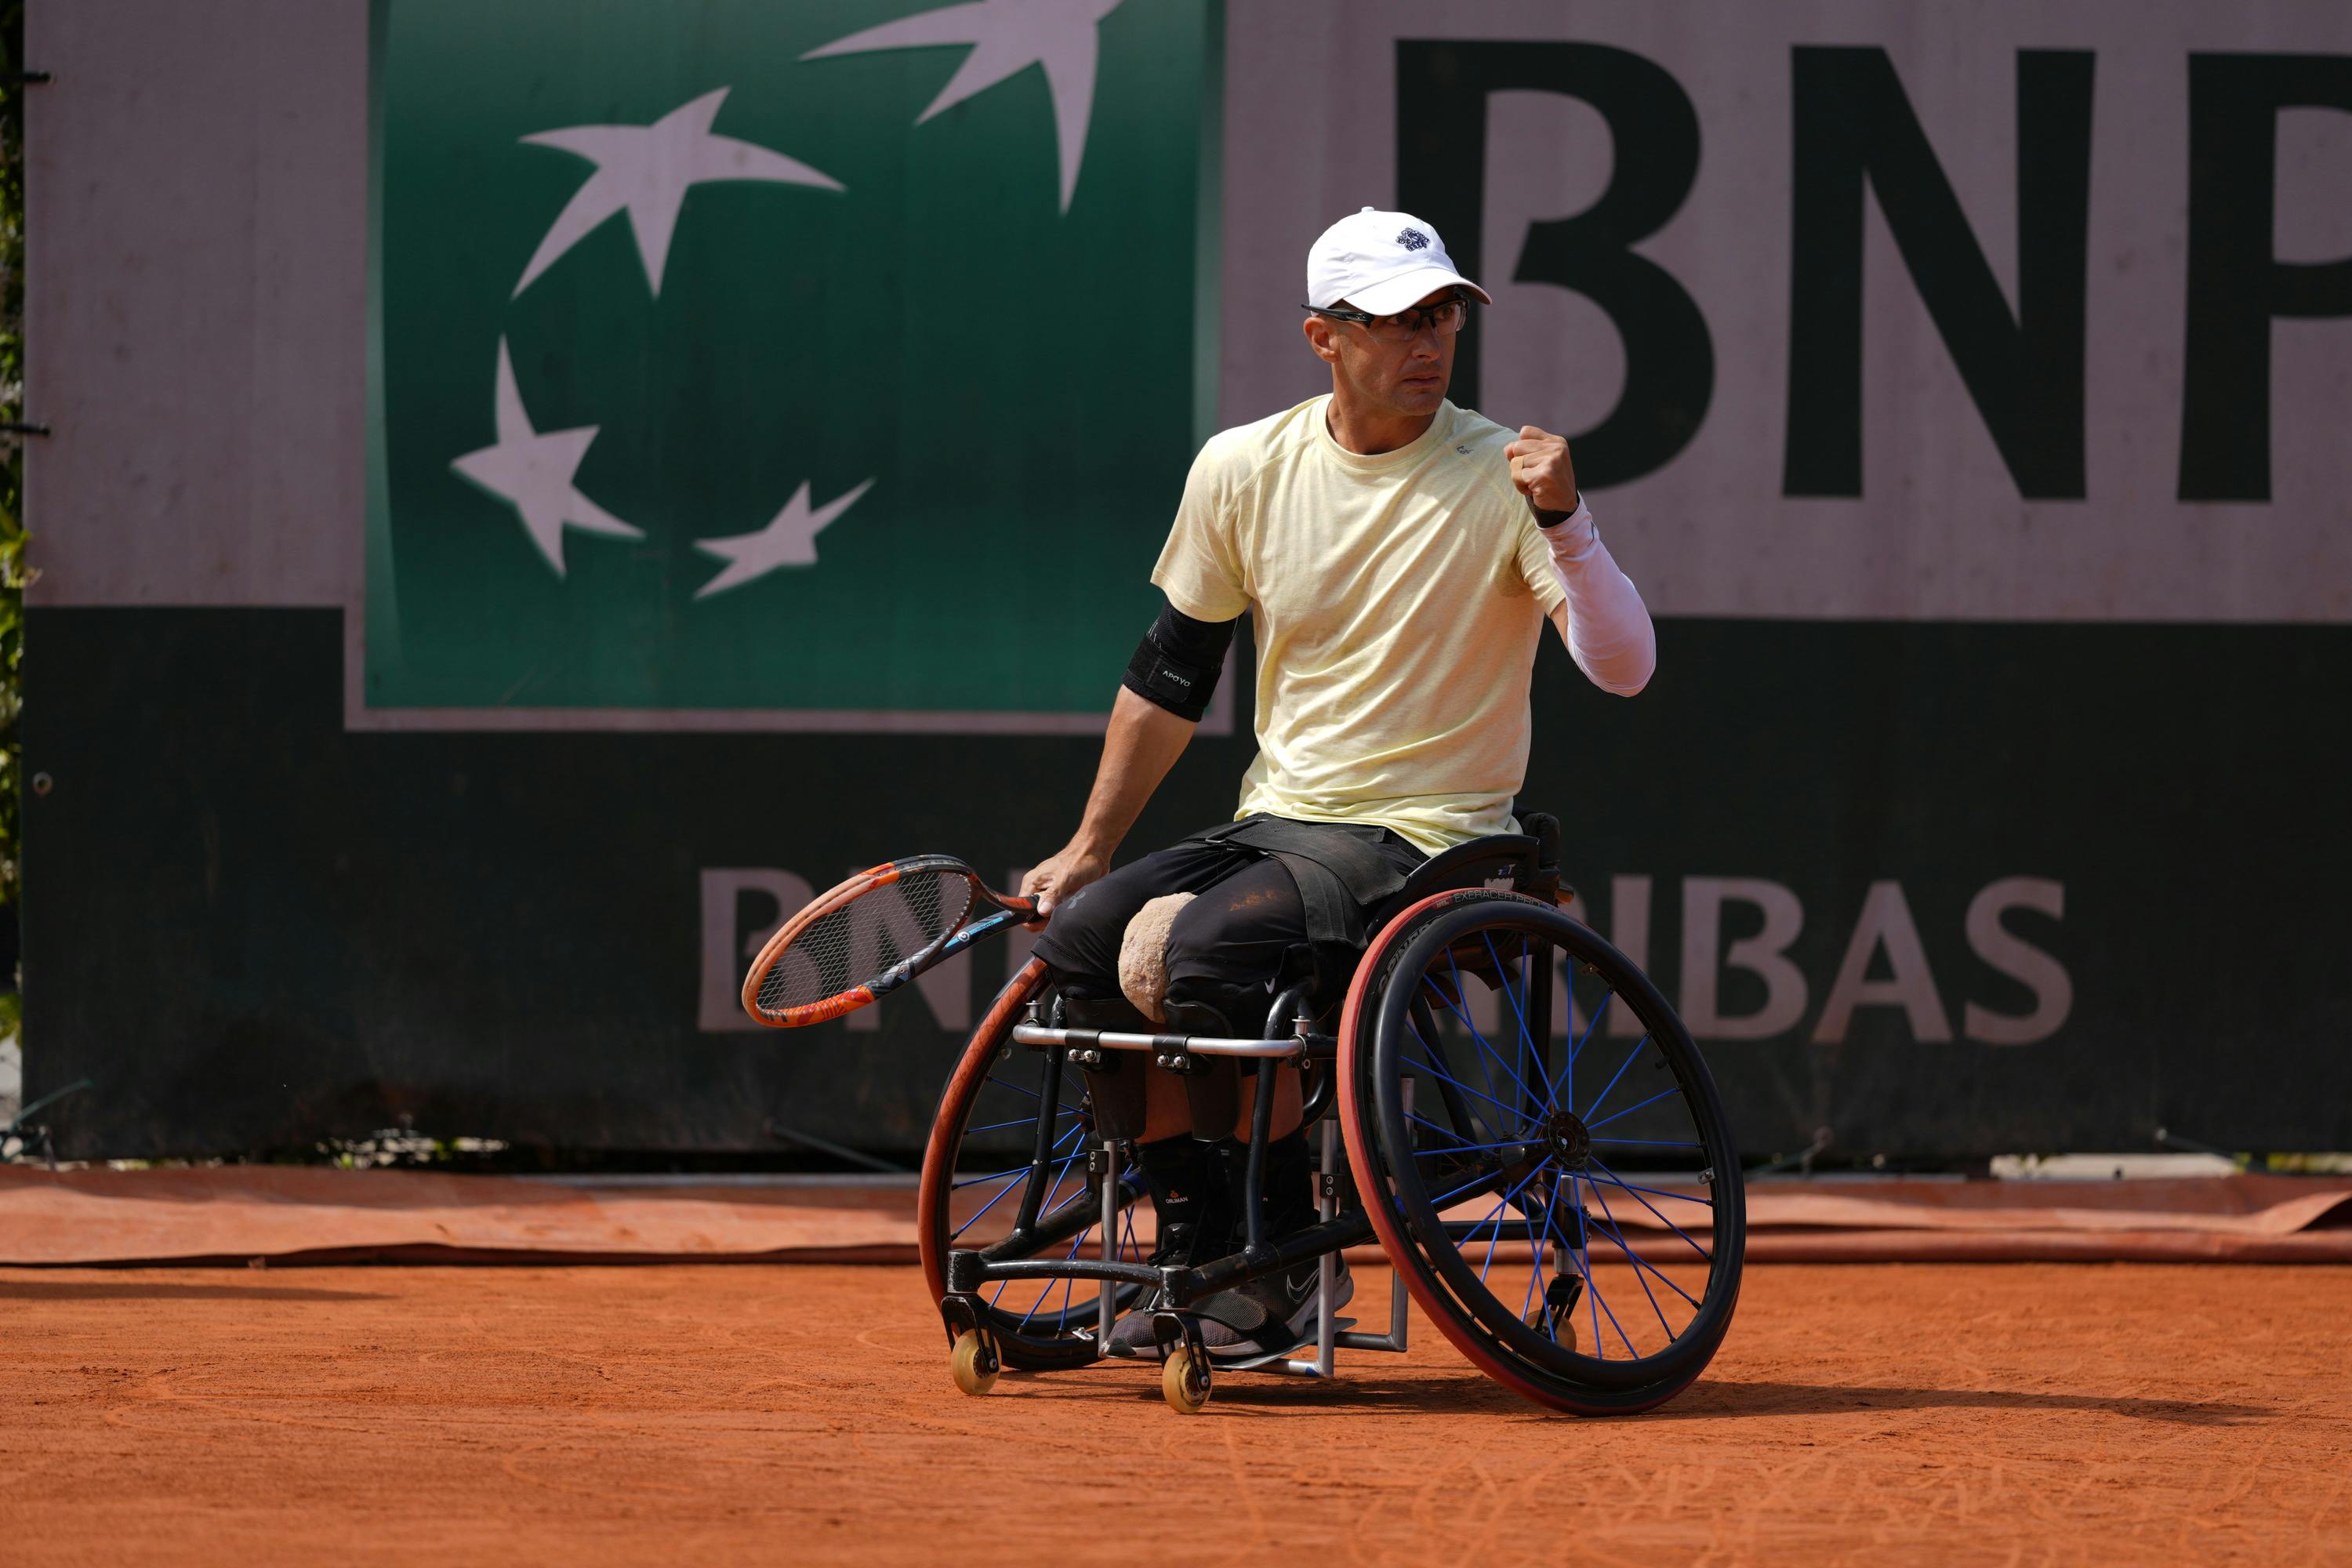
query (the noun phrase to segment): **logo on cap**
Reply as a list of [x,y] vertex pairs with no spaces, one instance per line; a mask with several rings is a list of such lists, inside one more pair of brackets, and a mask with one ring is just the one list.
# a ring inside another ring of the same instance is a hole
[[1407,226],[1398,235],[1395,242],[1408,250],[1416,251],[1428,247],[1431,242],[1428,237],[1416,228]]

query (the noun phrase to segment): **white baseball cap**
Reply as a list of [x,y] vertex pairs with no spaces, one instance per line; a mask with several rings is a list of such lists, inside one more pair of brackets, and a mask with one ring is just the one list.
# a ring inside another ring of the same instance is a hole
[[1375,317],[1402,311],[1433,290],[1449,286],[1464,287],[1482,303],[1494,303],[1486,291],[1455,271],[1434,227],[1410,215],[1366,206],[1328,227],[1310,247],[1307,264],[1307,308],[1321,310],[1345,301]]

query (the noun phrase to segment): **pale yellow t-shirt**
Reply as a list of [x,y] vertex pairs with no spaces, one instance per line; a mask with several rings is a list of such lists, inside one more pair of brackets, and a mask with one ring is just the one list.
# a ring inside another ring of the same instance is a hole
[[1257,755],[1245,774],[1237,814],[1381,825],[1428,852],[1512,827],[1510,805],[1524,779],[1530,742],[1529,687],[1537,642],[1563,592],[1538,523],[1511,482],[1503,447],[1516,434],[1445,401],[1426,433],[1406,447],[1368,458],[1339,447],[1326,426],[1328,395],[1211,438],[1193,463],[1175,523],[1151,577],[1179,612],[1215,622],[1255,612]]

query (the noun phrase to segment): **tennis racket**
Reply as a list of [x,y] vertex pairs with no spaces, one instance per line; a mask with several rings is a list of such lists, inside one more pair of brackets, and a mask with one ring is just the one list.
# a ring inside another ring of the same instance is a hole
[[748,972],[741,994],[743,1008],[758,1023],[782,1029],[822,1023],[866,1005],[995,931],[1039,918],[1034,900],[992,892],[967,865],[948,856],[921,856],[877,865],[823,894],[793,917],[769,940]]

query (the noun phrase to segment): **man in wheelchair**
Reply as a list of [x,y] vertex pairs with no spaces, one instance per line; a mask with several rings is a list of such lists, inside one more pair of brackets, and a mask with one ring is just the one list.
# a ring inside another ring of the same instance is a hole
[[[1076,834],[1023,882],[1051,917],[1036,950],[1055,974],[1070,1026],[1234,1037],[1257,1035],[1277,990],[1318,981],[1313,1009],[1333,1005],[1370,909],[1393,896],[1428,855],[1507,831],[1528,758],[1532,662],[1541,622],[1549,620],[1589,679],[1621,696],[1641,691],[1655,668],[1654,635],[1643,599],[1603,545],[1579,492],[1566,440],[1529,426],[1515,433],[1445,398],[1458,332],[1485,291],[1456,272],[1433,228],[1409,215],[1365,208],[1327,229],[1308,252],[1305,339],[1331,370],[1331,392],[1211,438],[1193,463],[1171,533],[1150,577],[1167,599],[1123,676],[1096,778]],[[1155,1263],[1194,1263],[1240,1249],[1245,1149],[1255,1089],[1225,1058],[1178,1078],[1137,1058],[1089,1070],[1089,1090],[1104,1136],[1132,1139],[1159,1222]],[[1109,859],[1206,711],[1239,616],[1255,614],[1256,756],[1244,777],[1235,820],[1111,871]],[[1280,1351],[1317,1330],[1313,1263],[1214,1295],[1197,1305],[1205,1346],[1230,1357]],[[1276,1237],[1312,1222],[1316,1194],[1295,1074],[1282,1074],[1265,1173],[1264,1234]],[[1112,1349],[1156,1354],[1150,1312],[1122,1319]]]

